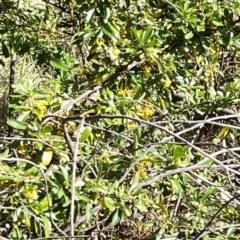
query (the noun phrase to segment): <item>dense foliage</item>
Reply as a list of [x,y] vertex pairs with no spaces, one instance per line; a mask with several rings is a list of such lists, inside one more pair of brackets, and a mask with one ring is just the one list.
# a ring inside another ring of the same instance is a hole
[[4,107],[6,94],[2,92],[2,128],[0,161],[0,187],[1,191],[0,232],[3,236],[13,239],[22,239],[53,236],[98,235],[105,239],[131,239],[152,236],[166,237],[175,236],[180,239],[238,239],[240,224],[239,152],[238,141],[239,120],[238,109],[240,89],[240,72],[238,68],[240,53],[240,1],[197,0],[174,0],[137,0],[119,1],[95,0],[87,1],[77,0],[7,1],[3,0],[0,13],[1,66],[4,71],[3,78],[10,74],[8,113]]

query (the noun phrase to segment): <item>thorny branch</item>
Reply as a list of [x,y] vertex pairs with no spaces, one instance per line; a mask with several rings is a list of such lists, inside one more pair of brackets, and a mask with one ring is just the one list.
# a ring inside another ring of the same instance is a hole
[[[167,128],[160,126],[164,123],[168,123],[172,121],[164,121],[152,122],[128,116],[122,115],[113,116],[107,115],[98,115],[82,117],[81,115],[66,117],[51,115],[47,116],[45,120],[49,118],[57,118],[61,119],[65,125],[69,121],[78,121],[83,119],[87,122],[90,122],[91,120],[95,120],[107,118],[111,119],[122,118],[128,119],[137,122],[143,126],[150,126],[160,130],[169,134],[170,136],[162,139],[159,143],[151,144],[147,146],[142,146],[143,150],[145,147],[146,152],[138,157],[130,165],[127,172],[126,172],[119,181],[120,184],[124,180],[133,166],[149,151],[151,151],[154,145],[166,143],[173,138],[178,139],[185,144],[189,146],[199,152],[205,156],[205,158],[196,164],[191,165],[186,167],[181,167],[177,169],[165,171],[150,178],[150,180],[144,181],[136,185],[132,190],[139,189],[148,186],[161,179],[171,175],[182,173],[190,172],[195,169],[199,169],[209,167],[205,162],[209,159],[213,160],[218,167],[225,169],[234,173],[239,176],[239,172],[233,169],[232,165],[223,164],[222,162],[215,158],[215,156],[222,154],[226,152],[232,152],[239,151],[239,148],[227,149],[223,149],[212,154],[207,153],[197,146],[199,144],[188,142],[185,138],[181,137],[182,134],[187,132],[193,129],[200,128],[204,124],[209,124],[218,125],[222,127],[231,127],[239,130],[238,126],[216,122],[219,120],[232,118],[239,118],[240,116],[239,114],[229,115],[216,117],[199,121],[174,121],[172,122],[186,124],[193,124],[193,126],[185,129],[176,133],[171,131]],[[93,155],[89,158],[93,158],[96,153],[104,149],[114,139],[118,136],[123,135],[130,130],[120,133],[113,137],[99,149],[93,153]],[[78,216],[74,226],[78,226],[79,224],[86,220],[86,215]],[[96,213],[102,209],[100,204],[93,209],[92,213]],[[231,195],[224,191],[225,190],[220,189],[226,196],[231,197]],[[67,232],[70,230],[68,226],[64,231]],[[211,185],[210,180],[205,182]],[[132,132],[135,129],[131,129]]]

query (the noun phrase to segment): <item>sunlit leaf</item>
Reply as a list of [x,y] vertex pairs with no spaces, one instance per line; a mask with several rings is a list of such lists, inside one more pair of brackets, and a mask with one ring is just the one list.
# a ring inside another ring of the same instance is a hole
[[30,111],[26,111],[24,112],[20,115],[18,116],[17,121],[18,121],[24,124],[29,118],[30,116],[31,111],[30,113]]
[[208,196],[217,191],[217,188],[212,187],[212,188],[207,189],[207,191],[205,191],[203,197],[201,198],[201,202],[204,202],[208,197]]
[[52,159],[53,153],[53,151],[51,150],[45,150],[42,155],[42,163],[44,166],[48,166],[50,163]]
[[105,197],[104,199],[104,203],[108,209],[112,212],[115,208],[116,206],[116,202],[112,199],[109,197]]
[[141,87],[143,86],[139,86],[137,89],[137,90],[134,96],[134,99],[137,100],[139,99],[142,93],[143,88]]
[[90,222],[92,215],[92,206],[89,204],[87,204],[86,207],[86,212],[87,220],[86,218],[87,222]]
[[69,69],[61,60],[54,58],[53,57],[50,61],[51,66],[52,66],[58,69],[65,71],[69,71]]
[[45,228],[44,227],[45,231],[45,235],[46,237],[50,236],[51,228],[51,222],[49,218],[43,215],[41,217],[43,221]]
[[229,127],[226,127],[222,128],[218,136],[220,139],[224,139],[228,134],[230,129]]
[[119,209],[116,209],[112,217],[111,222],[111,227],[114,227],[120,220],[119,213]]
[[190,39],[194,36],[193,32],[189,32],[185,35],[185,39],[188,39],[186,40]]
[[8,125],[16,129],[18,129],[23,130],[27,128],[27,126],[21,122],[17,120],[13,119],[8,119],[7,122]]
[[6,158],[7,156],[8,158],[9,152],[9,148],[7,148],[9,147],[5,148],[3,152],[0,152],[0,157]]
[[87,12],[86,21],[89,22],[93,16],[93,15],[95,11],[94,7],[93,9],[92,9]]
[[83,142],[87,139],[88,139],[92,131],[92,128],[89,126],[87,126],[84,130],[81,135],[80,141]]

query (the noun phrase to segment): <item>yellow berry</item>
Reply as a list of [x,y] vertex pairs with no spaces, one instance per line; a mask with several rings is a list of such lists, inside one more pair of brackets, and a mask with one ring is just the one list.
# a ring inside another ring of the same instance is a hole
[[144,72],[148,74],[149,73],[151,72],[151,67],[147,66],[145,67],[144,68]]
[[28,227],[32,226],[31,225],[29,221],[28,221],[24,224]]

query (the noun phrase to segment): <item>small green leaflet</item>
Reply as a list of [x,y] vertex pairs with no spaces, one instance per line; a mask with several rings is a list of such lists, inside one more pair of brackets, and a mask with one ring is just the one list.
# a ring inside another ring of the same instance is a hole
[[117,210],[113,213],[112,218],[112,220],[110,226],[113,227],[120,221],[119,213],[119,209],[115,209]]
[[27,120],[28,120],[30,116],[30,111],[26,111],[22,113],[17,119],[17,121],[21,122],[23,125],[26,121]]
[[188,39],[186,40],[190,39],[194,36],[193,32],[189,32],[185,35],[185,39]]
[[92,131],[92,128],[88,126],[84,129],[84,130],[81,135],[80,142],[84,142],[90,135]]
[[92,9],[87,12],[86,20],[87,24],[91,19],[92,18],[95,11],[95,9]]
[[52,66],[61,70],[65,71],[69,71],[69,69],[61,60],[54,58],[53,57],[50,61],[51,66]]
[[86,213],[87,219],[86,219],[88,223],[90,222],[92,215],[92,206],[88,203],[86,206]]
[[212,21],[212,23],[216,26],[223,26],[223,23],[216,21]]
[[111,212],[115,210],[115,208],[116,202],[109,197],[105,197],[104,200],[106,206]]
[[133,99],[136,100],[137,100],[141,97],[142,91],[143,89],[141,85],[140,85],[137,90],[135,94]]
[[5,158],[7,158],[9,154],[9,148],[7,148],[3,151],[5,152],[0,153],[0,157]]
[[9,119],[8,121],[7,119],[7,124],[12,127],[16,129],[24,130],[28,127],[26,125],[17,120],[13,119]]

